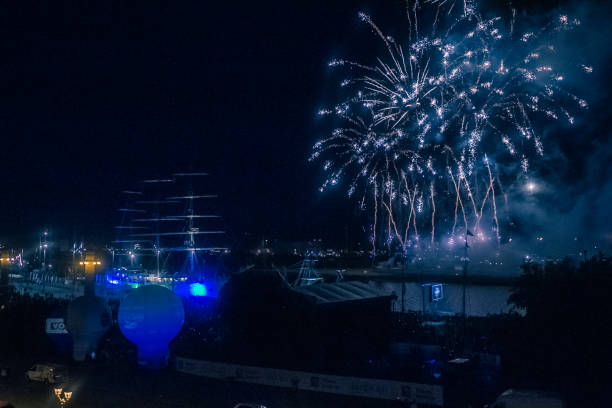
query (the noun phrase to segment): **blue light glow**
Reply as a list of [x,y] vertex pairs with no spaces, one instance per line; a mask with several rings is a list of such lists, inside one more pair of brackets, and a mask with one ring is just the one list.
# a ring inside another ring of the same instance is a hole
[[175,284],[174,288],[174,292],[180,296],[184,298],[201,298],[208,297],[217,298],[217,287],[215,282],[210,280],[202,280],[200,281],[193,281],[179,282]]
[[206,296],[207,294],[207,288],[204,284],[195,282],[189,285],[189,292],[191,296]]

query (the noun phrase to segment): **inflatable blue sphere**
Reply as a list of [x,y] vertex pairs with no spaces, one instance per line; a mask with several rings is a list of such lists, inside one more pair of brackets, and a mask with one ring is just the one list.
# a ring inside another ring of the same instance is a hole
[[133,291],[121,302],[118,313],[118,320],[120,329],[123,335],[138,346],[138,364],[151,368],[159,368],[167,365],[168,355],[168,344],[181,330],[184,320],[184,310],[181,298],[165,287],[153,285],[146,285],[138,288]]
[[90,353],[96,351],[100,337],[107,331],[111,324],[111,314],[109,309],[103,299],[92,295],[86,295],[74,299],[67,308],[65,321],[66,327],[72,336],[73,342],[73,358],[77,361],[84,361]]

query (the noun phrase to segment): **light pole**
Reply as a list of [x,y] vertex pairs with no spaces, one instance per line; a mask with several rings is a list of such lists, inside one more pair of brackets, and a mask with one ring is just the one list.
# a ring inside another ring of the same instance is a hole
[[72,392],[65,391],[61,388],[56,388],[55,387],[54,392],[58,399],[60,403],[60,407],[64,407],[66,403],[70,400],[72,396]]
[[468,260],[468,247],[469,249],[468,240],[468,235],[472,235],[470,231],[466,229],[465,240],[464,252],[463,261],[463,283],[462,310],[462,314],[465,322],[466,314],[466,288],[467,282]]
[[464,255],[463,260],[464,261],[463,268],[463,293],[462,302],[463,330],[463,345],[465,349],[465,347],[467,332],[467,324],[466,301],[466,291],[468,271],[468,265],[469,261],[468,252],[469,245],[468,244],[468,236],[474,236],[470,230],[466,228],[465,239]]
[[85,273],[85,283],[84,294],[87,295],[91,294],[92,295],[95,293],[96,265],[101,265],[101,262],[95,259],[93,255],[86,256],[84,261],[79,262],[80,265],[84,265]]
[[43,256],[42,271],[45,272],[46,270],[46,253],[48,246],[47,239],[48,233],[49,232],[45,230],[43,233],[43,237],[45,237],[41,239],[40,249],[41,248],[43,252]]

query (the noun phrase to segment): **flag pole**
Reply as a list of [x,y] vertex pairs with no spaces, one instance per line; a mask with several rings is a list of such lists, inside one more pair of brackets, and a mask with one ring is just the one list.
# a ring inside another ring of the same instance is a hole
[[466,288],[467,284],[468,264],[469,259],[468,256],[468,247],[469,249],[468,240],[468,236],[474,236],[469,229],[466,229],[465,238],[464,254],[463,275],[463,295],[462,304],[463,326],[463,343],[465,348],[467,333],[467,324],[466,301]]

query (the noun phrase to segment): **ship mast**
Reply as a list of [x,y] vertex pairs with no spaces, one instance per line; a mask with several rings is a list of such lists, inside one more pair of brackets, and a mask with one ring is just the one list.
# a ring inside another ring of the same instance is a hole
[[[132,220],[138,225],[154,223],[155,228],[146,228],[150,231],[130,231],[129,237],[136,242],[152,242],[152,255],[156,257],[155,266],[157,277],[161,276],[162,271],[161,258],[164,253],[169,254],[177,252],[188,253],[188,260],[187,272],[191,277],[197,269],[197,253],[202,252],[211,252],[228,249],[219,245],[199,245],[198,237],[209,237],[225,234],[225,231],[218,229],[201,229],[199,224],[220,218],[220,215],[199,213],[196,204],[201,201],[205,201],[217,198],[217,194],[202,194],[197,192],[193,180],[208,175],[207,173],[174,173],[171,178],[144,180],[147,185],[158,187],[156,200],[138,200],[136,204],[152,206],[150,210],[143,211],[145,217]],[[179,190],[181,186],[186,186],[184,195],[164,197],[163,193],[169,186],[178,186]],[[167,204],[178,204],[182,203],[184,208],[182,215],[177,211],[169,211]],[[182,244],[176,245],[176,241],[172,244],[173,237],[183,237]],[[161,230],[162,226],[170,225],[170,232],[166,229]],[[177,228],[172,225],[183,223],[183,228]]]

